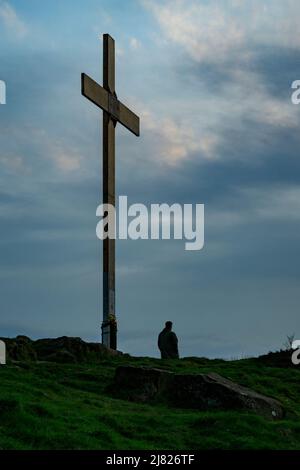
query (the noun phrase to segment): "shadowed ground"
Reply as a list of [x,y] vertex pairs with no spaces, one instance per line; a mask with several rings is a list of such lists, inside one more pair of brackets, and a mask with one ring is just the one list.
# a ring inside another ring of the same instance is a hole
[[[300,368],[282,367],[291,363],[281,359],[288,354],[282,353],[267,359],[249,359],[231,362],[198,358],[190,358],[165,362],[154,359],[123,356],[100,356],[98,362],[60,363],[26,360],[15,362],[0,368],[0,449],[9,449],[177,449],[300,449]],[[167,404],[139,404],[112,397],[107,390],[112,383],[116,368],[120,365],[128,365],[157,367],[183,374],[205,373],[214,372],[265,395],[275,398],[282,403],[287,413],[283,420],[271,421],[249,412],[227,411],[201,411],[171,407]],[[276,356],[281,366],[276,368]]]

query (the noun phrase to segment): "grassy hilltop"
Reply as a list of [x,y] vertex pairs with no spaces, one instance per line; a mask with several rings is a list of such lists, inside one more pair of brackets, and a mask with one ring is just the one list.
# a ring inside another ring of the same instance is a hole
[[[115,357],[104,357],[97,362],[73,364],[48,362],[24,361],[12,363],[6,366],[0,366],[0,449],[102,449],[106,450],[141,449],[165,450],[232,449],[300,449],[300,369],[288,367],[275,367],[270,363],[254,359],[227,362],[220,360],[193,358],[164,362],[155,359],[119,356]],[[286,409],[286,419],[277,421],[271,421],[247,412],[218,411],[204,412],[186,409],[176,409],[163,404],[151,405],[138,404],[111,397],[107,389],[113,378],[116,367],[121,364],[139,365],[163,368],[181,373],[201,373],[214,372],[280,401]]]

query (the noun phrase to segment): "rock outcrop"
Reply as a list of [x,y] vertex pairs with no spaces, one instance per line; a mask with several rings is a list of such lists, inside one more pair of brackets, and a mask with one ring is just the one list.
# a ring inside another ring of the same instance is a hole
[[114,381],[111,389],[114,395],[119,397],[138,402],[147,403],[162,401],[174,406],[182,408],[191,408],[201,410],[222,409],[229,410],[249,410],[266,417],[270,419],[281,419],[284,415],[284,411],[280,403],[276,400],[239,385],[215,373],[192,375],[177,374],[159,369],[141,367],[125,366],[121,366],[116,369]]
[[87,362],[91,361],[95,362],[100,358],[121,355],[122,353],[109,349],[99,343],[88,343],[79,338],[64,337],[53,339],[42,339],[34,341],[25,336],[19,336],[13,339],[1,338],[6,343],[7,357],[7,361],[47,361],[61,363],[68,363]]

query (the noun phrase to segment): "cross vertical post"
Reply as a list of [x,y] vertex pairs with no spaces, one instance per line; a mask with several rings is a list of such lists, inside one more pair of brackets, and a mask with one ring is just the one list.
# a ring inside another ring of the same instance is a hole
[[[109,204],[115,207],[115,128],[117,123],[120,123],[136,136],[140,136],[140,122],[139,117],[135,114],[120,101],[118,99],[115,90],[115,43],[112,37],[108,34],[104,34],[103,39],[104,43],[103,54],[103,86],[101,86],[86,74],[82,73],[81,78],[81,94],[98,107],[103,110],[103,204]],[[109,348],[113,349],[117,349],[117,326],[115,306],[115,238],[110,239],[107,235],[103,242],[103,311],[102,334],[102,343]]]
[[[115,240],[108,237],[103,241],[103,312],[102,335],[102,343],[112,349],[117,349],[116,332],[115,291]],[[109,113],[104,112],[103,119],[103,204],[112,204],[115,208],[115,130],[116,122]],[[103,88],[107,90],[111,95],[115,95],[115,44],[113,39],[107,33],[104,36],[103,61]]]

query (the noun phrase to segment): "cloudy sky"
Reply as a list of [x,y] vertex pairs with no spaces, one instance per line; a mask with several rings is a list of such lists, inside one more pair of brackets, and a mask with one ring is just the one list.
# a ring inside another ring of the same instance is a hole
[[198,252],[186,252],[182,241],[118,241],[117,246],[117,311],[119,323],[119,348],[132,354],[156,356],[156,336],[165,320],[173,320],[180,342],[181,354],[231,358],[257,354],[281,347],[287,334],[300,335],[300,242],[300,170],[299,145],[300,106],[291,104],[291,83],[300,77],[300,38],[299,5],[297,0],[85,0],[64,0],[57,2],[46,0],[0,0],[0,77],[7,85],[7,104],[0,106],[1,139],[0,156],[0,334],[10,336],[25,334],[34,338],[68,335],[99,341],[102,312],[101,243],[96,237],[96,209],[101,200],[101,113],[80,94],[80,73],[85,72],[98,81],[102,80],[102,33],[109,33],[115,38],[117,47],[117,92],[121,100],[141,116],[142,136],[138,139],[120,126],[117,130],[117,194],[127,195],[131,203],[204,203],[206,213],[205,248]]

